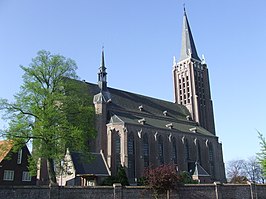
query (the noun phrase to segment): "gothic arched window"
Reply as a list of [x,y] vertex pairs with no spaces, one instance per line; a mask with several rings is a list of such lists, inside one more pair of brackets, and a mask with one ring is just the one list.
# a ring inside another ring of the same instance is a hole
[[190,155],[189,148],[188,140],[186,138],[184,142],[184,147],[185,159],[186,161],[190,159]]
[[199,141],[197,141],[197,161],[200,165],[201,163],[201,149]]
[[212,143],[209,143],[208,148],[209,146],[209,152],[208,150],[209,154],[209,158],[210,172],[210,173],[213,178],[215,173],[214,160],[214,154],[213,147]]
[[121,163],[120,156],[121,150],[121,146],[120,146],[121,144],[120,137],[118,133],[116,133],[115,136],[115,164],[116,168],[120,168],[119,167]]
[[177,164],[177,151],[176,140],[177,139],[173,138],[172,143],[172,150],[171,159],[174,164]]
[[149,145],[148,138],[147,134],[144,134],[143,139],[143,154],[144,166],[145,168],[149,167]]
[[127,141],[128,151],[128,177],[130,178],[134,178],[135,176],[135,156],[134,135],[131,133],[128,137],[128,143]]
[[159,163],[160,165],[164,164],[164,149],[163,146],[164,148],[163,144],[163,140],[162,136],[159,136],[158,143],[158,151]]

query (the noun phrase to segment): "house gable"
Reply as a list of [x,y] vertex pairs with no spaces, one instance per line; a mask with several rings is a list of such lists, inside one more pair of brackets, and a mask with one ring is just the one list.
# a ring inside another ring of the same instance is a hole
[[17,152],[12,152],[13,145],[12,141],[0,141],[0,152],[1,156],[0,167],[0,185],[35,185],[36,183],[36,177],[30,177],[29,172],[28,166],[29,164],[28,159],[31,155],[27,147],[27,146],[22,147],[22,149]]

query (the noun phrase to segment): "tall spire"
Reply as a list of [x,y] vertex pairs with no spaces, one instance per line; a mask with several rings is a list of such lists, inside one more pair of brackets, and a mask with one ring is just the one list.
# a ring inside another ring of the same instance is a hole
[[102,47],[102,51],[101,64],[99,68],[98,77],[98,84],[99,88],[103,91],[107,90],[107,74],[105,65],[104,56],[104,47]]
[[105,71],[106,70],[105,66],[104,55],[104,46],[102,46],[102,56],[101,63],[100,70]]
[[185,5],[184,8],[183,24],[182,33],[182,44],[181,48],[180,59],[179,61],[181,61],[188,58],[193,58],[200,61],[200,59],[198,56],[192,34],[189,24],[186,12]]

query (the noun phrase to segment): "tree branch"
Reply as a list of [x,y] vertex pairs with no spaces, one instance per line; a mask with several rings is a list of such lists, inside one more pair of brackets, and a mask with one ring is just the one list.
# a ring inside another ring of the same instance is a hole
[[32,113],[28,112],[26,112],[20,108],[10,104],[11,108],[13,108],[13,109],[18,111],[25,115],[29,115],[34,117],[38,119],[40,118],[36,115]]

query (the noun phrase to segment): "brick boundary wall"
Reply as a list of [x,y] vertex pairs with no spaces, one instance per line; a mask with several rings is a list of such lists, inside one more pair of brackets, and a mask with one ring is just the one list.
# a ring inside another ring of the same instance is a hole
[[[115,184],[112,186],[80,187],[64,187],[32,186],[0,186],[0,199],[96,199],[100,198],[109,199],[129,199],[133,198],[142,199],[147,199],[154,198],[153,192],[146,187],[142,186],[131,186],[123,187],[119,184]],[[213,184],[197,184],[180,186],[177,190],[170,190],[167,194],[163,194],[158,197],[160,199],[207,199],[266,199],[266,185],[254,184],[247,184],[243,185],[235,184],[225,184],[215,183]]]

